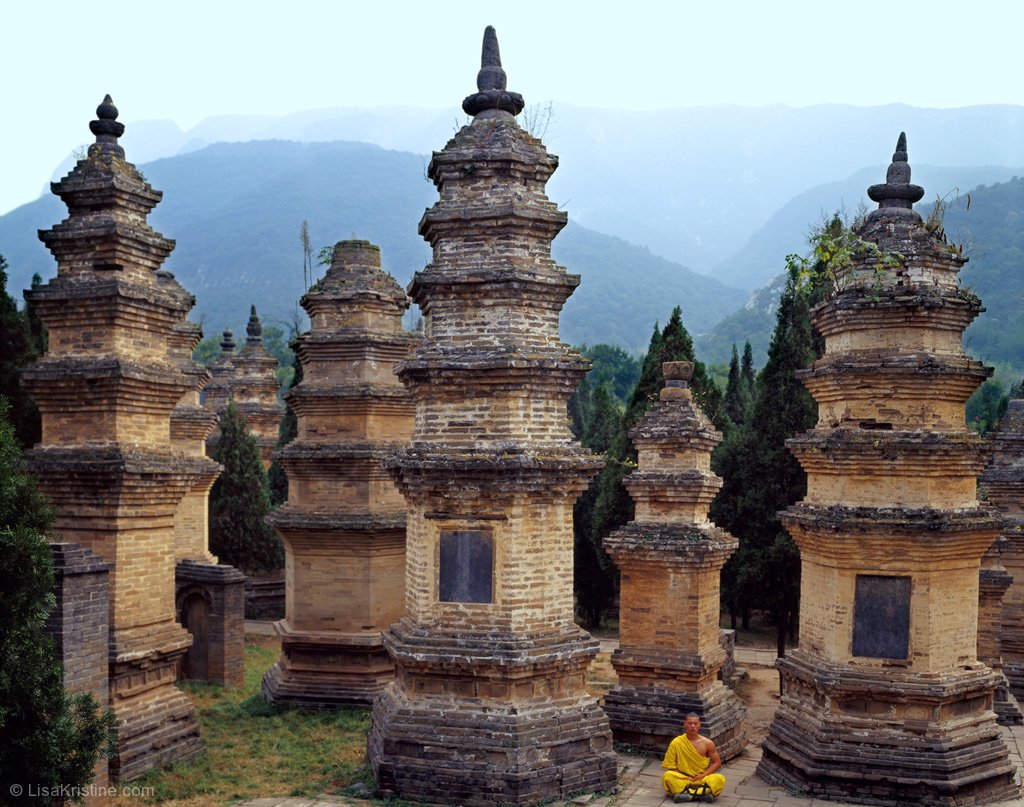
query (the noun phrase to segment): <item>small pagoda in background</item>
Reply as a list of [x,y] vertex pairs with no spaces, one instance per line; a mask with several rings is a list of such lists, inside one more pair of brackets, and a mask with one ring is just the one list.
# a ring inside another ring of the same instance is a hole
[[396,370],[416,402],[415,428],[411,444],[386,462],[407,501],[406,613],[384,636],[396,666],[396,679],[375,702],[367,751],[381,791],[416,801],[519,804],[562,799],[572,792],[612,789],[617,776],[609,721],[586,689],[586,672],[599,644],[573,622],[573,504],[602,463],[572,440],[565,406],[588,364],[559,339],[559,311],[580,280],[550,259],[550,243],[568,219],[544,193],[558,160],[515,122],[525,102],[507,89],[494,28],[487,27],[476,91],[462,105],[472,119],[431,160],[428,170],[441,199],[422,216],[420,232],[433,248],[433,261],[408,287],[425,316],[425,337]]
[[605,697],[604,707],[616,740],[661,753],[680,732],[687,713],[695,712],[703,718],[701,732],[713,740],[722,759],[734,757],[746,747],[746,734],[742,722],[747,709],[735,694],[718,679],[727,654],[720,641],[720,572],[739,542],[708,520],[708,509],[722,482],[710,469],[711,452],[722,438],[693,401],[688,383],[694,369],[691,362],[668,362],[663,365],[666,384],[658,401],[628,434],[638,450],[638,468],[623,480],[637,508],[634,520],[604,540],[604,547],[620,569],[619,647],[611,657],[619,681]]
[[58,510],[54,531],[111,564],[109,629],[110,703],[117,720],[117,753],[110,761],[110,778],[124,781],[163,764],[191,759],[203,751],[191,700],[174,685],[179,665],[192,640],[175,619],[175,519],[182,501],[214,469],[180,450],[171,438],[171,413],[196,382],[183,370],[171,346],[195,299],[160,267],[175,245],[149,227],[145,218],[162,198],[127,160],[118,140],[125,130],[108,95],[90,126],[97,140],[70,173],[51,188],[68,205],[68,218],[38,235],[58,260],[57,277],[26,294],[49,330],[48,351],[22,375],[42,414],[42,441],[26,455],[31,469]]
[[788,444],[807,473],[807,497],[781,515],[802,553],[800,646],[779,660],[782,700],[764,742],[760,776],[814,797],[879,804],[912,803],[938,805],[983,804],[1019,797],[1013,766],[992,709],[999,675],[977,659],[980,560],[999,534],[1002,522],[994,508],[977,500],[976,482],[984,463],[981,440],[965,426],[965,401],[991,371],[964,354],[961,334],[982,309],[978,299],[958,286],[957,273],[966,260],[933,223],[926,224],[912,206],[925,192],[911,183],[905,137],[901,134],[884,184],[872,186],[867,194],[880,205],[854,233],[863,243],[848,265],[837,267],[832,295],[812,311],[812,321],[825,340],[825,354],[800,376],[819,405],[819,424]]
[[392,370],[418,339],[403,328],[402,317],[410,301],[395,280],[381,269],[380,248],[366,241],[338,241],[328,271],[300,301],[312,320],[310,330],[298,339],[296,349],[303,380],[286,395],[297,417],[298,437],[276,454],[289,482],[288,501],[270,517],[286,549],[286,616],[275,625],[282,642],[281,659],[265,675],[262,692],[269,703],[320,707],[370,703],[394,676],[394,666],[383,644],[382,631],[404,614],[406,504],[380,461],[406,443],[413,432],[413,401]]
[[[979,493],[1000,512],[1004,520],[1002,531],[990,554],[1012,580],[1002,596],[998,624],[999,630],[989,641],[997,641],[1003,671],[1009,683],[1010,692],[1017,698],[1024,698],[1024,400],[1014,399],[1009,402],[1007,410],[990,442],[991,460],[979,479]],[[979,619],[979,643],[987,633],[985,620]],[[992,614],[988,623],[996,623],[996,617]]]

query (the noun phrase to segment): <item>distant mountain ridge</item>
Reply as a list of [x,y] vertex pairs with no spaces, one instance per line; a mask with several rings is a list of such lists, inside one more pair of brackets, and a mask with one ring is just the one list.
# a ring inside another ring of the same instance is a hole
[[[975,106],[956,109],[922,109],[897,104],[874,107],[820,105],[800,108],[721,106],[688,107],[646,112],[588,108],[557,102],[543,138],[552,152],[561,156],[561,165],[549,185],[549,196],[566,208],[574,222],[648,248],[656,254],[752,292],[769,276],[730,275],[735,265],[727,260],[779,209],[809,188],[844,179],[865,166],[886,164],[900,131],[907,131],[912,166],[1024,166],[1024,107],[1012,105]],[[457,109],[380,107],[311,110],[283,116],[217,116],[184,131],[168,120],[130,123],[123,141],[136,164],[197,150],[215,142],[278,139],[308,142],[353,140],[424,155],[442,146],[466,117]]]
[[[207,335],[243,325],[253,302],[266,322],[290,322],[304,289],[299,228],[307,219],[315,250],[345,238],[360,237],[381,245],[383,265],[403,286],[431,260],[430,246],[418,235],[418,223],[425,209],[437,200],[436,188],[425,177],[426,156],[350,142],[310,143],[255,141],[247,143],[221,143],[140,166],[148,181],[165,196],[148,219],[153,228],[176,241],[176,248],[165,265],[198,300],[192,319],[202,319]],[[553,242],[553,258],[583,278],[580,286],[568,302],[562,316],[562,338],[573,344],[612,342],[635,352],[645,349],[654,321],[666,322],[674,305],[683,304],[688,328],[699,334],[742,303],[744,293],[619,239],[571,223]],[[49,228],[66,216],[64,205],[52,195],[0,217],[0,253],[7,257],[11,271],[10,292],[18,298],[35,271],[48,280],[55,272],[55,262],[36,237],[37,229]]]

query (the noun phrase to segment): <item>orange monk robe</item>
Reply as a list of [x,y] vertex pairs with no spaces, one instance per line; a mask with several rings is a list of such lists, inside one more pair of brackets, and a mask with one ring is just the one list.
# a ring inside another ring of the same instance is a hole
[[[662,783],[667,793],[673,796],[681,791],[690,782],[692,777],[701,774],[710,764],[709,758],[699,754],[685,735],[680,735],[671,741],[661,766],[667,770],[663,775]],[[713,773],[703,779],[716,797],[721,793],[725,785],[725,777],[719,773]]]

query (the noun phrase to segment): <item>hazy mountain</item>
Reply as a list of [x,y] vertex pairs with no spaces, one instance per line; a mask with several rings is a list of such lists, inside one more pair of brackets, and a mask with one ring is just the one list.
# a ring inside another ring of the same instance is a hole
[[[867,165],[882,165],[889,160],[899,132],[907,131],[912,165],[1001,166],[1024,165],[1024,107],[1006,105],[937,110],[895,105],[867,107],[823,105],[800,108],[713,106],[642,112],[577,107],[557,101],[543,136],[550,149],[561,157],[561,166],[549,184],[549,195],[567,209],[575,222],[602,232],[612,232],[659,255],[735,285],[744,282],[751,291],[772,274],[720,274],[732,265],[717,269],[790,199],[812,187],[840,180]],[[128,153],[139,163],[204,147],[212,142],[281,139],[300,141],[354,140],[425,155],[442,146],[466,117],[459,110],[398,107],[317,109],[285,116],[217,116],[184,132],[166,121],[129,124],[124,140]],[[544,103],[533,107],[537,127],[545,127]]]
[[[964,342],[967,352],[994,366],[1012,382],[1024,375],[1024,194],[1024,178],[972,188],[967,179],[974,171],[1000,173],[1002,169],[914,169],[914,181],[922,184],[933,178],[935,182],[925,188],[929,195],[933,187],[948,189],[960,186],[960,194],[950,194],[943,203],[945,231],[950,242],[962,244],[970,260],[960,273],[960,282],[980,296],[987,310],[966,330]],[[703,360],[714,363],[728,362],[733,342],[740,348],[748,339],[754,349],[756,364],[763,365],[774,324],[777,301],[786,279],[782,272],[752,296],[745,306],[722,319],[712,330],[695,338],[697,352]],[[802,249],[795,247],[794,225],[802,215],[807,223],[808,200],[835,198],[845,189],[865,186],[866,177],[878,176],[876,168],[856,173],[847,183],[835,183],[810,190],[779,211],[758,234],[759,243],[771,245],[776,254],[795,252],[808,253],[805,237]],[[933,203],[923,203],[917,207],[924,216],[932,212]],[[784,260],[778,259],[775,266],[784,267]]]
[[[381,245],[384,267],[404,285],[430,260],[430,248],[416,232],[422,212],[437,200],[436,188],[424,176],[426,157],[355,142],[307,143],[256,141],[247,143],[222,143],[143,165],[140,169],[165,197],[150,217],[153,228],[178,242],[166,265],[198,299],[192,318],[203,319],[207,334],[244,325],[250,303],[254,302],[266,321],[290,321],[303,290],[302,252],[298,229],[308,219],[315,250],[342,238],[361,237]],[[623,241],[571,223],[554,242],[553,257],[584,279],[567,305],[562,320],[562,337],[573,344],[613,342],[636,352],[645,348],[655,319],[666,322],[674,305],[683,304],[688,328],[699,334],[741,303],[745,294]],[[47,279],[55,273],[55,262],[36,237],[37,229],[48,228],[66,216],[65,207],[52,195],[0,217],[0,250],[12,267],[10,289],[16,298],[36,271]]]

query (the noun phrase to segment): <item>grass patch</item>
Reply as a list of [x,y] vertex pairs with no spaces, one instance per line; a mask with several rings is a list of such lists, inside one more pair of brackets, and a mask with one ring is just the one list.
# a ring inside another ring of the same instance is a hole
[[312,796],[324,793],[339,793],[361,781],[374,793],[376,787],[365,758],[366,738],[370,725],[369,708],[349,708],[322,711],[269,707],[259,695],[264,672],[280,657],[277,638],[248,636],[246,641],[245,684],[239,690],[201,684],[182,685],[193,701],[207,753],[193,764],[181,764],[154,771],[131,783],[135,786],[153,788],[150,798],[120,797],[114,800],[114,807],[126,807],[143,803],[159,803],[176,807],[229,804],[237,800],[262,797]]

